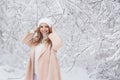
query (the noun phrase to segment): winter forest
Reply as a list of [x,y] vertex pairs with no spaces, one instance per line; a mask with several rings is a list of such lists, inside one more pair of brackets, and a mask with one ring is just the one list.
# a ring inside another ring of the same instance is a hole
[[21,42],[21,40],[25,33],[33,29],[37,24],[38,20],[42,17],[51,17],[55,22],[55,27],[58,34],[63,41],[64,42],[64,46],[63,47],[59,49],[57,56],[60,63],[61,72],[62,78],[62,80],[120,80],[120,0],[0,0],[0,80],[24,80],[25,71],[27,62],[29,56],[30,48]]

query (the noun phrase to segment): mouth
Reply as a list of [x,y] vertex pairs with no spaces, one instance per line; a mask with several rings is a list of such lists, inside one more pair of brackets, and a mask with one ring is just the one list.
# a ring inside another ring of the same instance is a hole
[[49,31],[44,31],[41,33],[47,33]]
[[42,32],[46,32],[48,31],[44,31]]

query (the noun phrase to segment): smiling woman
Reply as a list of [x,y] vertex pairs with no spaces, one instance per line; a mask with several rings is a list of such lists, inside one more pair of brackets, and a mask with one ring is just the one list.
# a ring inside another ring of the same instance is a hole
[[40,31],[44,37],[48,36],[50,32],[51,32],[49,27],[46,23],[42,23],[40,27]]
[[[58,49],[63,46],[63,42],[62,41],[55,31],[54,27],[52,26],[53,24],[51,20],[52,19],[46,18],[44,18],[39,21],[38,26],[33,32],[28,32],[22,40],[23,42],[31,48],[31,52],[28,63],[25,77],[25,80],[61,80],[61,74],[60,70],[59,61],[58,62],[56,54]],[[36,34],[38,35],[35,35]]]

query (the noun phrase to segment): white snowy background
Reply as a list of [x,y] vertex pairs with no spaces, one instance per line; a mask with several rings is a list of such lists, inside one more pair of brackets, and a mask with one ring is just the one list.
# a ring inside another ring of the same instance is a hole
[[30,48],[21,42],[21,40],[25,33],[29,31],[35,27],[38,21],[41,17],[51,17],[55,22],[56,20],[56,30],[58,34],[64,42],[64,46],[59,50],[57,55],[60,62],[61,72],[62,76],[62,80],[120,80],[120,0],[0,0],[0,80],[24,80],[24,76],[27,62],[29,54]]

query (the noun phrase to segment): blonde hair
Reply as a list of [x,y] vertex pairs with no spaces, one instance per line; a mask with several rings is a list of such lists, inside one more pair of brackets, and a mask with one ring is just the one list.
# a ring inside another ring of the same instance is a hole
[[[32,39],[32,44],[36,46],[37,45],[42,42],[43,37],[41,32],[40,31],[40,26],[35,30],[35,34],[36,32],[37,34],[38,35],[33,38]],[[52,46],[52,43],[50,39],[48,38],[46,39],[45,40],[45,41],[47,44]],[[48,34],[52,33],[52,31],[51,27],[47,27],[49,28],[49,33]]]

